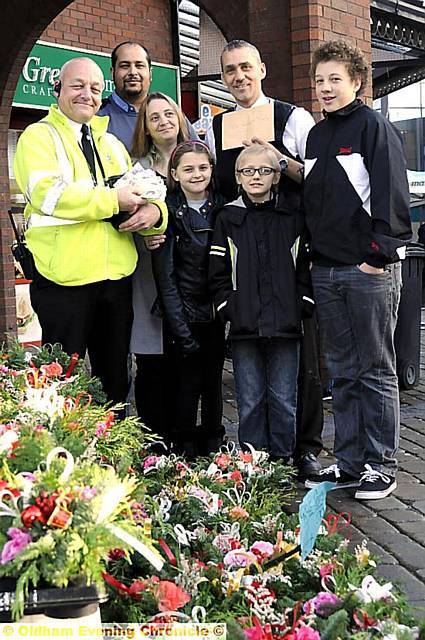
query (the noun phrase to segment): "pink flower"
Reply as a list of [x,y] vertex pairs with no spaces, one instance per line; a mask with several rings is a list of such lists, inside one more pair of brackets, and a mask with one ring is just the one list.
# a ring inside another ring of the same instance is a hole
[[296,640],[320,640],[321,638],[320,633],[308,626],[305,626],[298,628],[296,632]]
[[94,498],[97,493],[97,491],[96,487],[91,488],[90,486],[86,486],[82,489],[81,494],[81,498],[84,500],[90,500]]
[[255,555],[246,551],[246,550],[242,548],[240,549],[230,551],[224,556],[223,561],[226,567],[245,567],[250,564],[256,561]]
[[216,456],[215,461],[216,465],[222,469],[224,469],[228,467],[232,460],[231,456],[229,454],[221,453]]
[[146,457],[146,458],[143,463],[143,467],[144,469],[148,469],[150,467],[155,465],[160,459],[160,457],[158,456],[153,455]]
[[6,564],[15,558],[32,540],[31,536],[24,530],[17,528],[8,528],[7,535],[12,539],[5,543],[2,550],[0,560],[1,564]]
[[319,569],[320,577],[323,577],[331,574],[336,565],[333,563],[329,563],[322,565]]
[[179,587],[170,581],[160,581],[155,589],[154,595],[158,601],[158,607],[159,611],[174,611],[186,605],[191,599],[189,595]]
[[244,629],[244,631],[245,635],[248,640],[263,640],[264,636],[263,629],[260,627],[251,627],[253,628],[248,628]]
[[96,423],[95,436],[98,438],[102,437],[106,438],[110,436],[110,431],[108,431],[108,429],[110,425],[104,422],[98,422]]
[[262,561],[266,559],[271,556],[274,550],[274,545],[266,541],[257,541],[250,547],[250,551],[252,552]]
[[325,617],[329,616],[336,609],[340,606],[341,602],[340,598],[334,594],[330,592],[319,592],[315,597],[309,600],[304,604],[303,608],[306,613],[315,613],[320,616]]

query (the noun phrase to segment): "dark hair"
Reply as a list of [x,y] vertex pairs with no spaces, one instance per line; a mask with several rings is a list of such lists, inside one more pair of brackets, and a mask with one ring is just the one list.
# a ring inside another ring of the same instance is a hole
[[231,51],[235,49],[245,48],[246,47],[254,50],[261,63],[261,56],[259,51],[257,47],[251,43],[242,39],[234,39],[226,44],[221,53],[220,59],[221,69],[223,72],[223,56],[225,52]]
[[153,157],[155,154],[155,148],[147,127],[146,116],[147,108],[152,101],[156,99],[164,100],[169,103],[175,112],[179,122],[179,130],[177,138],[177,144],[189,139],[189,135],[185,117],[180,108],[172,98],[160,92],[153,92],[144,100],[139,110],[133,137],[131,153],[132,157],[139,159],[150,155]]
[[111,54],[111,65],[114,70],[117,62],[118,51],[121,47],[125,45],[138,46],[144,50],[148,64],[149,69],[151,68],[152,62],[150,54],[147,48],[139,43],[134,41],[125,41],[118,44],[113,50]]
[[192,152],[198,154],[203,154],[207,155],[210,164],[212,168],[212,174],[210,183],[214,191],[215,190],[214,159],[209,147],[203,142],[198,140],[190,140],[179,143],[172,153],[168,167],[167,176],[167,188],[171,191],[175,191],[180,188],[180,184],[173,177],[171,171],[173,169],[175,170],[179,166],[181,158],[186,154]]
[[361,84],[357,94],[358,96],[363,92],[368,80],[368,74],[369,68],[362,52],[357,48],[353,47],[341,40],[336,41],[328,41],[319,46],[313,53],[312,63],[310,73],[314,81],[316,70],[319,63],[333,61],[342,62],[346,67],[349,75],[352,80],[360,80]]

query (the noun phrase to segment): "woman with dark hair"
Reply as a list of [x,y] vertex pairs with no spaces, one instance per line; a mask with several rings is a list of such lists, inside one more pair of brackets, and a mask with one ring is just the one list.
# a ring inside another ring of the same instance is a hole
[[[152,272],[151,255],[142,238],[136,234],[135,239],[139,257],[138,265],[133,277],[133,306],[134,316],[130,348],[131,352],[135,354],[137,369],[135,379],[135,399],[138,416],[154,432],[162,437],[166,445],[170,445],[169,435],[174,411],[171,395],[174,385],[172,379],[172,363],[164,350],[164,342],[167,338],[163,331],[163,323],[159,315],[153,315],[152,310],[158,296]],[[178,105],[168,96],[158,92],[150,93],[140,108],[133,139],[132,156],[134,161],[138,161],[146,169],[152,169],[165,180],[170,157],[176,145],[189,137],[185,117]],[[167,387],[167,401],[164,403],[163,388]]]
[[[153,266],[165,322],[173,344],[165,345],[165,351],[170,348],[175,354],[174,388],[175,392],[173,440],[175,450],[189,457],[204,455],[217,450],[223,441],[224,431],[222,424],[222,372],[224,361],[224,326],[215,316],[212,299],[208,285],[208,266],[211,243],[217,212],[224,204],[224,198],[214,190],[213,159],[209,148],[199,140],[180,143],[173,152],[169,163],[167,205],[169,212],[169,222],[164,243],[152,253]],[[198,400],[201,400],[201,425],[197,427]]]

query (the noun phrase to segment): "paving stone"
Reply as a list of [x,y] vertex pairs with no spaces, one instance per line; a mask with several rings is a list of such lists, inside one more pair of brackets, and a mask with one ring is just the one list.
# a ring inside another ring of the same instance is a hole
[[424,453],[424,448],[412,443],[412,442],[401,437],[400,440],[400,447],[406,451],[416,455],[419,457],[424,457],[420,455]]
[[425,420],[422,418],[402,418],[402,424],[406,425],[411,428],[416,429],[422,429],[425,433]]
[[366,505],[373,511],[380,512],[385,510],[398,509],[402,509],[406,507],[405,503],[399,500],[393,494],[386,498],[379,500],[366,501],[362,501],[362,504]]
[[409,458],[401,460],[399,458],[399,465],[402,470],[411,474],[425,473],[425,461],[420,459],[414,458],[413,459],[410,455]]
[[229,403],[225,401],[223,410],[224,414],[228,420],[234,422],[238,423],[238,416],[236,408]]
[[425,484],[419,484],[413,483],[409,485],[402,484],[398,486],[394,491],[394,495],[402,500],[411,503],[420,500],[425,500]]
[[[397,483],[398,485],[415,483],[419,484],[419,480],[415,479],[416,478],[411,475],[413,474],[406,472],[408,471],[399,471],[397,474]],[[425,472],[425,461],[421,461],[423,466],[421,470]]]
[[415,509],[421,512],[421,513],[425,514],[425,500],[421,500],[423,501],[418,501],[413,503],[412,506]]
[[423,514],[409,507],[405,507],[404,509],[400,509],[386,510],[380,512],[380,516],[386,520],[392,523],[398,523],[423,522],[424,520]]
[[422,446],[422,447],[425,446],[425,435],[415,430],[408,428],[402,430],[402,435],[403,439],[408,440],[415,444]]
[[380,565],[377,570],[377,573],[381,576],[400,586],[401,589],[405,591],[410,600],[417,602],[415,603],[425,601],[425,584],[419,579],[410,573],[403,567],[399,565]]
[[420,544],[423,548],[423,552],[425,555],[425,521],[422,516],[422,521],[410,522],[398,522],[397,526],[401,531],[409,536],[413,540]]
[[404,567],[411,571],[415,571],[421,569],[425,569],[425,552],[424,547],[410,540],[409,537],[408,537],[401,534],[397,537],[388,536],[383,545],[389,552],[397,558]]
[[398,529],[379,516],[376,515],[374,518],[364,518],[354,523],[357,527],[374,541],[386,547],[385,542],[388,539],[396,538],[401,535]]
[[348,496],[347,492],[339,491],[335,491],[327,494],[327,504],[333,508],[337,513],[346,512],[350,513],[352,519],[361,518],[370,518],[375,517],[376,514],[367,506],[363,503]]

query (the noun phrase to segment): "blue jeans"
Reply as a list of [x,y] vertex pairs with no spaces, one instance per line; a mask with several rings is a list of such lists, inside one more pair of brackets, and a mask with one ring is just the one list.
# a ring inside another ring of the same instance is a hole
[[239,441],[243,448],[243,443],[249,443],[257,449],[266,449],[270,454],[280,457],[291,457],[295,446],[297,380],[299,361],[299,340],[293,339],[267,338],[232,340],[232,355],[239,419]]
[[313,266],[312,277],[323,350],[333,382],[333,406],[335,426],[335,438],[334,453],[341,469],[355,476],[363,471],[366,463],[377,470],[393,476],[397,469],[396,453],[398,446],[400,427],[399,399],[394,342],[394,335],[401,289],[401,264],[397,263],[388,267],[382,274],[368,274],[361,271],[358,266],[328,267]]

